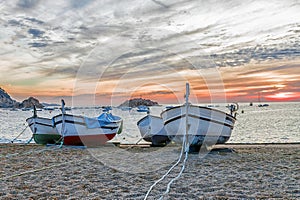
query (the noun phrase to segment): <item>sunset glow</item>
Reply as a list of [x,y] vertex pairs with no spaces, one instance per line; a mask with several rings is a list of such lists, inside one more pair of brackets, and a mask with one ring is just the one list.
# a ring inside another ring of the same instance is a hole
[[293,92],[280,92],[282,93],[277,93],[273,95],[270,95],[266,96],[266,99],[272,101],[284,101],[299,100],[300,96],[300,92],[297,93]]
[[112,104],[116,105],[129,98],[139,97],[152,99],[162,103],[180,103],[183,99],[185,83],[190,82],[192,95],[191,100],[196,103],[209,102],[296,101],[300,101],[300,53],[299,28],[300,18],[299,5],[289,1],[259,3],[255,1],[243,2],[233,1],[201,2],[196,1],[160,3],[153,1],[147,1],[140,5],[137,1],[124,3],[116,1],[111,5],[106,2],[83,1],[78,7],[66,0],[56,3],[47,0],[43,1],[24,1],[23,5],[15,1],[0,4],[2,24],[0,31],[0,87],[6,90],[14,99],[21,101],[30,96],[36,97],[43,102],[59,103],[62,97],[70,104]]

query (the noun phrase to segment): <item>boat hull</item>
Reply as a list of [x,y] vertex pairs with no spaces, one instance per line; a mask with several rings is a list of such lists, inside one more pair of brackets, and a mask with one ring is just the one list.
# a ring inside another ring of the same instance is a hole
[[70,145],[83,146],[81,145],[88,146],[96,146],[105,144],[108,141],[114,138],[116,134],[114,133],[112,134],[101,134],[87,135],[83,134],[79,135],[69,135],[64,137],[63,141],[65,145]]
[[63,137],[63,141],[65,145],[78,145],[93,146],[102,145],[113,138],[120,131],[122,122],[116,123],[109,123],[102,126],[93,126],[93,124],[97,124],[98,122],[96,118],[89,118],[89,122],[90,126],[86,123],[86,118],[82,116],[78,116],[74,115],[65,114],[63,115],[58,115],[54,117],[54,123],[58,131]]
[[[203,144],[210,145],[218,144],[222,144],[229,140],[235,121],[234,117],[224,112],[215,109],[192,105],[188,105],[188,131],[187,138],[190,145],[199,146]],[[171,140],[177,143],[182,143],[184,137],[186,133],[186,109],[185,105],[184,105],[165,110],[161,114],[165,127],[166,131],[168,135]]]
[[31,117],[26,120],[33,134],[33,138],[36,144],[54,144],[60,141],[61,140],[61,136],[55,127],[53,123],[52,119],[45,118],[39,117]]
[[170,140],[164,127],[163,121],[162,118],[156,116],[150,115],[148,115],[146,116],[137,122],[137,125],[139,129],[140,133],[142,137],[145,141],[152,142],[153,145],[159,145],[166,144],[171,141]]
[[40,144],[44,144],[42,145],[49,144],[56,144],[60,142],[61,140],[61,135],[55,134],[33,134],[33,138],[35,142],[35,143]]

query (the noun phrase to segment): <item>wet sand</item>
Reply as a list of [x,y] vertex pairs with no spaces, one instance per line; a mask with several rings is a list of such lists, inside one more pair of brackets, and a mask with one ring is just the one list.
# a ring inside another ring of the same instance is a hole
[[[36,145],[0,144],[1,156],[0,172],[1,176],[0,187],[0,199],[143,199],[151,185],[165,174],[168,170],[178,159],[180,152],[180,146],[155,147],[147,148],[136,147],[123,149],[110,145],[97,148],[78,148],[68,147],[58,148],[54,146],[49,147]],[[170,192],[163,199],[300,199],[300,144],[270,144],[266,145],[250,144],[228,144],[216,146],[213,151],[196,154],[189,154],[185,169],[181,177],[172,184]],[[159,199],[164,192],[169,181],[180,173],[181,165],[179,165],[162,181],[156,185],[150,193],[148,199]]]

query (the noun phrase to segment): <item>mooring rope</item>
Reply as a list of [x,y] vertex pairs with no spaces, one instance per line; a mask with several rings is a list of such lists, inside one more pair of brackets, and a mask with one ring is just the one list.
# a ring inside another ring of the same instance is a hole
[[22,135],[29,126],[28,124],[19,134],[19,135],[9,142],[13,143],[16,139]]
[[166,194],[167,195],[170,191],[170,188],[173,182],[174,182],[179,179],[183,172],[185,168],[186,162],[188,158],[189,147],[187,146],[186,145],[185,152],[185,158],[183,162],[183,164],[181,170],[178,175],[174,178],[168,183],[167,188],[166,190],[160,198],[159,200],[162,200]]
[[150,187],[144,199],[145,200],[149,197],[148,196],[155,185],[164,179],[180,162],[183,154],[185,151],[185,157],[180,173],[168,183],[166,191],[163,194],[160,198],[160,199],[164,199],[162,198],[169,193],[171,184],[178,179],[179,179],[183,172],[184,171],[186,162],[188,158],[189,146],[188,137],[188,133],[190,126],[189,122],[188,121],[188,115],[189,103],[188,103],[190,92],[189,87],[189,83],[186,83],[186,92],[185,97],[186,101],[185,108],[186,108],[185,115],[185,129],[186,127],[185,133],[183,137],[182,147],[180,155],[178,161],[168,170],[166,174],[165,174]]
[[180,155],[176,163],[172,166],[171,167],[161,178],[154,182],[153,186],[152,184],[148,191],[144,199],[145,200],[147,199],[150,193],[154,187],[168,175],[180,162],[182,158],[183,152],[184,154],[185,146],[185,141],[186,137],[183,137],[183,141],[181,150]]
[[[31,150],[26,152],[20,153],[8,154],[4,155],[0,155],[0,158],[5,157],[5,158],[9,158],[15,156],[21,156],[28,155],[32,153],[40,153],[44,151],[55,149],[58,149],[62,147],[60,146],[56,147],[58,148],[51,148],[53,149],[49,148],[46,148],[46,147],[42,149],[37,151],[38,150]],[[23,144],[26,145],[28,144]]]
[[9,176],[1,178],[0,180],[5,180],[16,177],[21,176],[28,174],[37,172],[49,169],[56,167],[63,166],[61,165],[69,164],[75,162],[81,161],[85,158],[78,160],[70,160],[72,161],[62,163],[56,164],[49,166],[36,169],[32,170],[30,170],[16,174]]

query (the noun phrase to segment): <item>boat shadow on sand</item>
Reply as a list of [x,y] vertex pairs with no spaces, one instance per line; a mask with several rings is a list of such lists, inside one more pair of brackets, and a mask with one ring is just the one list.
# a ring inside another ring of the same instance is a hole
[[213,155],[226,155],[232,153],[237,153],[237,151],[231,148],[224,148],[224,147],[222,148],[218,147],[209,149],[205,148],[202,151],[201,146],[190,146],[189,149],[189,153],[192,154],[199,154],[199,152],[205,151],[203,152],[208,152],[208,154]]

